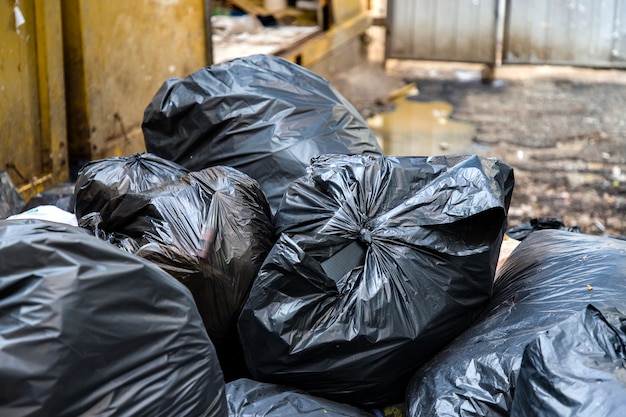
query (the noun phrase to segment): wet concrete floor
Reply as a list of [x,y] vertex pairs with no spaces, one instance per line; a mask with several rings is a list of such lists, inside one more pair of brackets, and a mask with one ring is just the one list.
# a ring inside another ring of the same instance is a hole
[[449,103],[441,101],[420,102],[414,98],[420,96],[408,96],[395,99],[390,110],[374,115],[367,120],[368,124],[379,140],[385,154],[396,156],[422,156],[435,155],[443,153],[466,153],[471,151],[472,141],[476,131],[476,127],[468,123],[455,121],[450,119],[454,107]]

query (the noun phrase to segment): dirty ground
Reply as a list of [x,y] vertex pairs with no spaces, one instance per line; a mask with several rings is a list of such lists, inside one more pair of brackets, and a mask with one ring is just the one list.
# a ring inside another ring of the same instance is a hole
[[369,62],[328,80],[350,100],[362,115],[372,121],[378,116],[394,111],[404,98],[384,100],[390,93],[414,82],[417,90],[407,91],[406,100],[425,103],[438,102],[451,105],[451,111],[441,123],[458,122],[474,126],[464,146],[451,146],[445,135],[436,139],[440,142],[436,153],[473,153],[488,157],[498,157],[514,168],[516,181],[509,214],[509,227],[540,217],[559,217],[567,227],[579,227],[584,234],[626,236],[626,120],[623,110],[626,106],[626,71],[542,66],[498,66],[493,84],[483,84],[480,79],[482,65],[460,63],[388,60],[384,68],[380,54],[370,54]]

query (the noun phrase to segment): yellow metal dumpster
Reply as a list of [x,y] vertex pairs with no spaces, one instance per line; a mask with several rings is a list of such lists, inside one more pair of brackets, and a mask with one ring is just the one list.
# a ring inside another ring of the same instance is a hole
[[62,47],[60,0],[0,1],[0,14],[3,18],[0,27],[0,170],[7,171],[25,199],[29,199],[34,194],[49,185],[66,180],[68,175],[68,169]]
[[207,64],[204,0],[114,0],[104,1],[82,0],[63,0],[62,5],[65,69],[66,74],[69,154],[71,161],[100,159],[105,157],[126,155],[145,150],[141,128],[144,109],[164,81],[171,77],[183,77]]

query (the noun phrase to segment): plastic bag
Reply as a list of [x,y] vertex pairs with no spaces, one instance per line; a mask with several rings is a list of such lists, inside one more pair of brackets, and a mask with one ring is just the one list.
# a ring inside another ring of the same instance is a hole
[[0,220],[0,365],[0,415],[18,417],[114,416],[118,417],[159,416],[168,417],[227,416],[223,377],[212,345],[188,290],[169,275],[154,265],[98,239],[80,228],[38,220]]
[[258,181],[275,212],[286,188],[294,180],[305,174],[312,157],[328,153],[355,154],[383,154],[376,138],[356,109],[324,79],[310,71],[283,58],[265,55],[252,55],[201,69],[183,79],[172,78],[165,82],[146,108],[142,125],[147,151],[176,162],[193,171],[216,165],[226,165],[240,170]]
[[299,390],[284,386],[259,382],[243,378],[226,384],[226,394],[229,411],[229,417],[248,417],[252,416],[277,417],[316,416],[335,417],[374,417],[374,415],[351,406],[316,397]]
[[77,220],[74,214],[61,209],[53,205],[41,205],[8,217],[7,220],[26,219],[35,219],[44,220],[66,224],[73,226],[78,226]]
[[0,219],[4,219],[12,215],[19,213],[24,205],[24,201],[16,187],[14,185],[9,175],[6,171],[0,171]]
[[511,417],[577,416],[594,417],[623,417],[626,413],[626,338],[625,329],[626,317],[616,310],[601,311],[590,305],[586,309],[541,334],[525,348],[521,364],[512,406]]
[[494,297],[486,310],[475,324],[456,339],[415,374],[407,391],[407,415],[412,417],[423,416],[433,417],[450,416],[509,416],[517,377],[524,349],[541,332],[557,324],[591,304],[599,308],[614,307],[626,312],[626,242],[610,238],[593,236],[558,230],[539,230],[533,232],[519,244],[502,266],[494,287]]
[[329,155],[314,159],[310,174],[294,182],[289,188],[275,218],[275,226],[281,235],[261,268],[240,317],[238,325],[247,363],[254,379],[297,387],[315,395],[347,403],[369,406],[402,401],[408,379],[415,369],[468,325],[476,312],[489,301],[513,183],[512,169],[500,161],[472,156],[455,156],[402,158]]
[[83,217],[93,212],[99,212],[108,201],[117,196],[130,192],[137,192],[154,188],[187,175],[188,171],[181,166],[154,155],[143,153],[130,156],[114,157],[90,162],[83,166],[79,172],[75,186],[74,199],[72,203],[76,216],[79,220]]
[[209,335],[214,343],[227,381],[236,376],[248,375],[237,336],[236,324],[239,313],[251,285],[264,259],[274,242],[272,220],[268,203],[257,182],[241,172],[229,167],[212,167],[188,175],[158,188],[137,193],[128,193],[113,199],[102,208],[99,228],[110,242],[155,263],[183,283],[191,290]]

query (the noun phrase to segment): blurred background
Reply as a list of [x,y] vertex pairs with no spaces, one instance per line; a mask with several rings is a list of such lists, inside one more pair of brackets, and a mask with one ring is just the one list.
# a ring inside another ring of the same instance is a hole
[[179,0],[94,1],[84,0],[2,0],[0,8],[0,170],[6,171],[25,200],[52,185],[72,181],[78,169],[87,161],[145,151],[141,127],[145,107],[168,77],[183,77],[200,68],[256,53],[279,55],[324,77],[352,102],[376,134],[386,153],[394,155],[421,155],[471,153],[500,158],[515,168],[516,185],[509,215],[511,226],[539,217],[555,217],[590,234],[626,235],[626,128],[621,109],[626,105],[625,51],[626,7],[621,1],[469,0],[239,0],[235,1]]

